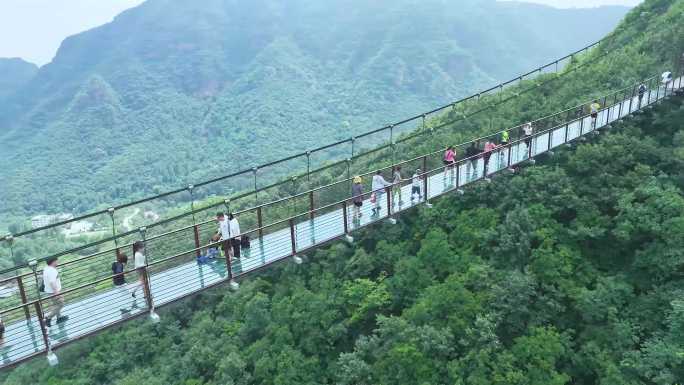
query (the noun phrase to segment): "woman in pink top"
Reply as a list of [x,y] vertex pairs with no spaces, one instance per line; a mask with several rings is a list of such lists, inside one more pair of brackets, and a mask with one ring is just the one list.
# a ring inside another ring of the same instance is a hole
[[449,146],[445,152],[443,162],[445,166],[444,173],[444,178],[446,181],[447,175],[448,171],[452,180],[454,176],[453,170],[454,172],[454,167],[456,155],[456,152],[453,146]]

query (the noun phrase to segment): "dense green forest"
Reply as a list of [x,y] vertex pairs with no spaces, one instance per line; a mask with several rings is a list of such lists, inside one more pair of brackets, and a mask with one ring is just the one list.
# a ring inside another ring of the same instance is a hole
[[[203,384],[363,384],[554,385],[559,384],[606,385],[671,385],[684,380],[684,303],[682,299],[684,249],[684,102],[680,96],[571,148],[564,148],[515,174],[506,174],[468,189],[464,196],[454,195],[437,200],[432,209],[417,208],[401,216],[397,225],[380,224],[359,232],[353,245],[340,242],[308,255],[304,265],[283,264],[246,279],[237,293],[222,286],[161,311],[162,322],[156,326],[143,319],[59,350],[61,366],[49,369],[43,357],[0,375],[5,384],[152,384],[198,385]],[[462,122],[412,148],[417,153],[488,132],[484,122],[492,115],[495,126],[520,122],[552,112],[674,66],[684,49],[684,0],[652,0],[632,11],[613,34],[612,54],[558,81],[523,95],[487,116]]]
[[[559,10],[537,5],[474,0],[456,2],[400,0],[284,1],[280,0],[232,1],[151,0],[118,16],[112,23],[66,39],[52,62],[42,67],[29,83],[0,103],[0,211],[3,224],[23,223],[30,213],[84,212],[141,197],[258,164],[389,123],[495,84],[599,39],[614,27],[627,8],[609,7],[591,10]],[[222,194],[244,186],[221,186],[215,193]]]

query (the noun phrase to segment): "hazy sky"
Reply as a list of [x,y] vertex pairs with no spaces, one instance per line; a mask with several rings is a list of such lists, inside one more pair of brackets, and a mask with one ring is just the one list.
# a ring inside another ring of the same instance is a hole
[[[40,65],[46,64],[53,58],[63,39],[69,36],[111,21],[117,14],[126,9],[141,4],[145,0],[0,0],[0,57],[20,57]],[[636,5],[642,0],[526,0],[530,2],[535,2],[560,7],[589,7],[607,4]]]
[[144,0],[0,0],[0,57],[19,57],[40,65],[46,64],[53,58],[60,44],[66,37],[103,24],[112,20],[114,16],[126,9],[140,4]]

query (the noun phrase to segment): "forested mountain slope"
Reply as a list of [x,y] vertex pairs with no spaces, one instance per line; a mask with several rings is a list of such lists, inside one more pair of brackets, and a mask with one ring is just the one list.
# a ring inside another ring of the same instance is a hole
[[624,14],[627,8],[613,7],[590,10],[560,10],[534,5],[486,1],[338,0],[325,2],[268,0],[247,1],[215,0],[200,2],[185,0],[151,0],[120,15],[112,23],[66,39],[53,62],[41,68],[33,80],[0,106],[0,212],[26,213],[92,210],[96,206],[143,196],[293,153],[377,126],[454,99],[524,71],[596,40],[610,30]]
[[30,63],[18,58],[0,58],[0,103],[3,103],[4,99],[16,92],[33,78],[38,71],[38,67],[34,64]]

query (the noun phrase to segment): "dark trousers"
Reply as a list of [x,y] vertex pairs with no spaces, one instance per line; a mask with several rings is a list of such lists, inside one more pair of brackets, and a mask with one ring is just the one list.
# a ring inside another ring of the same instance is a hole
[[241,247],[241,243],[239,239],[234,238],[230,240],[232,241],[231,242],[234,254],[234,258],[239,259],[240,257]]

